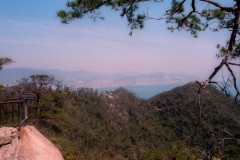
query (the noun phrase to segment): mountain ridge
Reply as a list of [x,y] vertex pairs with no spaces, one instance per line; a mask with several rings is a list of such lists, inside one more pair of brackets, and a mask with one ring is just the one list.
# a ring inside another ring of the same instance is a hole
[[[52,108],[54,111],[45,113],[51,118],[42,120],[39,129],[63,151],[65,157],[74,155],[78,159],[205,159],[207,155],[202,153],[206,153],[210,158],[219,157],[229,159],[239,159],[240,151],[240,147],[234,139],[225,142],[225,150],[221,148],[221,139],[230,137],[224,133],[224,129],[238,139],[240,134],[239,125],[239,107],[235,105],[233,99],[228,97],[212,86],[207,87],[201,94],[201,100],[203,117],[199,122],[199,109],[196,105],[196,96],[197,84],[191,83],[157,95],[146,101],[142,99],[138,99],[134,94],[123,88],[119,88],[113,91],[98,95],[96,91],[85,88],[82,88],[77,91],[60,93],[66,95],[65,102],[60,104],[64,105]],[[215,152],[216,148],[224,154],[218,154],[221,152]],[[155,106],[163,106],[157,110]],[[196,149],[203,152],[197,154]],[[52,99],[53,103],[57,101]]]
[[17,84],[17,80],[21,80],[21,78],[28,77],[34,74],[45,74],[49,75],[54,76],[56,80],[62,81],[64,85],[78,87],[100,88],[115,87],[130,85],[137,85],[141,84],[146,85],[170,84],[183,83],[188,82],[194,80],[193,76],[183,75],[165,74],[160,72],[156,73],[148,74],[131,73],[107,74],[96,72],[82,70],[76,71],[50,70],[45,70],[26,68],[5,68],[0,73],[0,83],[4,84],[13,85]]

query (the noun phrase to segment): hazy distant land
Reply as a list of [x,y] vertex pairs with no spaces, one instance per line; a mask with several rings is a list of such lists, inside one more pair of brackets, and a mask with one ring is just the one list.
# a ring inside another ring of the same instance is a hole
[[49,75],[54,76],[56,80],[62,81],[63,85],[70,86],[74,88],[84,87],[93,88],[109,88],[125,86],[144,85],[166,85],[183,84],[195,80],[194,77],[186,75],[175,75],[159,73],[149,74],[127,73],[121,73],[108,75],[106,74],[94,72],[79,70],[81,71],[73,71],[51,70],[40,70],[25,68],[9,68],[3,69],[0,73],[0,84],[4,84],[13,85],[17,84],[17,80],[21,80],[21,78],[29,76],[35,74],[45,74]]
[[[141,74],[132,72],[113,74],[106,74],[100,73],[81,70],[77,71],[48,70],[41,70],[26,68],[5,68],[0,73],[0,84],[9,85],[16,85],[18,80],[24,77],[28,77],[34,74],[45,74],[49,75],[54,76],[56,80],[61,81],[63,85],[68,86],[75,89],[82,87],[97,89],[100,91],[104,91],[108,90],[110,91],[114,90],[119,87],[123,87],[133,92],[140,98],[149,98],[165,91],[168,91],[174,88],[196,80],[197,78],[189,75],[156,73],[152,74]],[[233,87],[229,89],[231,93],[236,94]]]

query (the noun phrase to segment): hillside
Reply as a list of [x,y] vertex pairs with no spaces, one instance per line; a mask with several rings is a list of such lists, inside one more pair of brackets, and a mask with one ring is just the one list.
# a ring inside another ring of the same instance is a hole
[[148,124],[152,123],[158,127],[154,119],[149,113],[146,102],[138,99],[134,94],[129,92],[122,88],[120,88],[115,91],[99,95],[93,90],[82,89],[75,93],[69,91],[63,107],[54,109],[48,120],[42,119],[41,124],[39,128],[51,140],[59,147],[66,159],[114,159],[118,158],[120,159],[129,158],[136,159],[141,156],[141,152],[147,149],[158,147],[160,147],[163,142],[157,137],[162,137],[161,133],[157,132],[161,129],[156,129]]
[[163,127],[167,130],[174,131],[169,134],[169,140],[180,140],[185,142],[190,145],[202,148],[206,150],[211,150],[212,146],[217,146],[226,145],[234,143],[234,140],[226,140],[224,143],[224,138],[235,138],[239,139],[240,134],[239,123],[239,106],[234,103],[232,99],[227,97],[214,87],[210,85],[201,95],[201,103],[202,107],[203,117],[199,121],[199,109],[196,103],[196,96],[197,86],[194,84],[188,84],[181,87],[178,87],[168,92],[165,92],[154,97],[148,100],[151,105],[160,107],[161,109],[158,113],[159,119]]
[[[232,99],[228,98],[212,86],[205,90],[202,95],[203,117],[199,122],[199,110],[196,106],[196,84],[188,84],[163,93],[146,100],[137,98],[135,94],[123,88],[119,88],[111,92],[100,93],[96,90],[85,88],[81,88],[77,90],[71,90],[67,87],[60,90],[43,95],[40,105],[41,109],[41,116],[38,122],[36,118],[37,108],[35,103],[31,104],[29,109],[30,117],[30,124],[34,125],[49,139],[58,147],[65,159],[143,159],[180,159],[213,158],[238,159],[240,154],[240,148],[237,141],[240,137],[239,120],[239,107],[234,104]],[[154,108],[158,105],[158,109]]]

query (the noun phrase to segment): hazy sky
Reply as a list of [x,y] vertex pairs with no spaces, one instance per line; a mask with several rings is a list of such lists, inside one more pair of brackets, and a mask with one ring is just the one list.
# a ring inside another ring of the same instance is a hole
[[[230,33],[226,32],[220,33],[213,33],[210,31],[200,33],[197,39],[193,38],[189,33],[183,32],[177,32],[171,33],[166,28],[166,23],[163,21],[146,21],[144,29],[134,32],[132,37],[128,35],[129,31],[127,24],[126,19],[120,17],[118,12],[114,12],[104,8],[101,13],[105,17],[104,21],[98,20],[94,23],[86,17],[82,20],[77,20],[68,25],[62,24],[60,19],[56,15],[57,11],[65,8],[66,0],[0,0],[0,56],[13,58],[16,62],[6,67],[10,68],[21,67],[41,69],[81,70],[94,71],[108,73],[131,71],[142,73],[151,73],[155,72],[172,73],[185,73],[194,75],[209,74],[220,61],[216,59],[216,43],[224,44],[229,38]],[[150,4],[149,12],[153,13],[157,13],[158,9]]]

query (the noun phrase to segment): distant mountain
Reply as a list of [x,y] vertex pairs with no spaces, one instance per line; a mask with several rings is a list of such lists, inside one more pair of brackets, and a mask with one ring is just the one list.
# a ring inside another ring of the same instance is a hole
[[49,70],[43,70],[24,68],[7,68],[0,71],[0,84],[6,84],[13,85],[17,84],[17,80],[21,80],[21,78],[25,77],[29,77],[30,75],[37,74],[45,74],[53,76],[58,80],[63,82],[64,85],[79,87],[103,88],[110,87],[114,87],[130,85],[155,85],[172,84],[188,82],[194,80],[194,78],[190,76],[182,75],[184,76],[178,75],[169,75],[161,73],[147,74],[139,74],[130,72],[108,75],[102,73],[86,71],[83,70],[75,71]]
[[6,68],[8,69],[4,69],[0,71],[0,83],[2,84],[6,84],[13,85],[17,83],[16,81],[19,80],[21,80],[21,78],[27,77],[34,74],[46,74],[48,73],[42,70],[33,69],[25,68],[8,68],[10,69]]
[[50,75],[55,77],[55,79],[62,81],[67,84],[70,82],[79,81],[97,80],[105,78],[103,74],[101,74],[93,72],[85,71],[79,70],[81,71],[71,71],[53,70],[43,70],[24,68],[7,68],[0,71],[0,83],[13,85],[16,84],[17,84],[17,80],[21,80],[21,78],[28,77],[31,75],[38,74],[45,74]]

